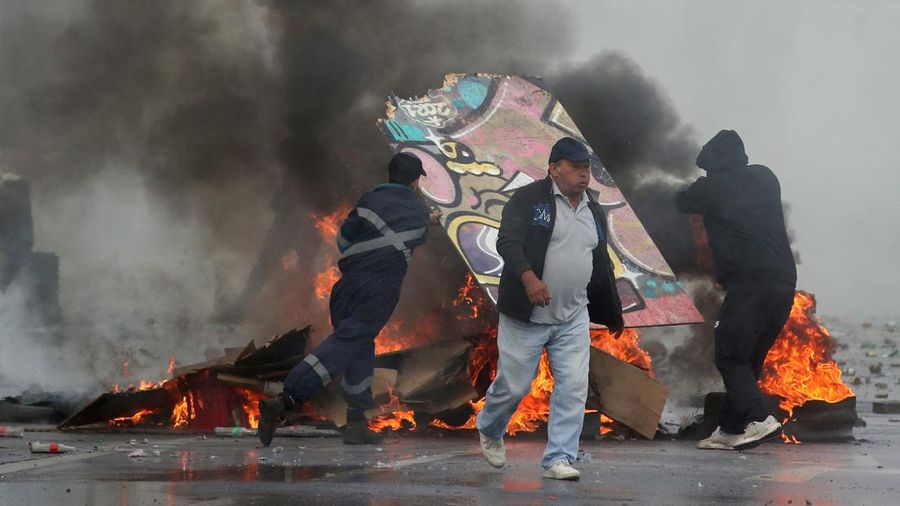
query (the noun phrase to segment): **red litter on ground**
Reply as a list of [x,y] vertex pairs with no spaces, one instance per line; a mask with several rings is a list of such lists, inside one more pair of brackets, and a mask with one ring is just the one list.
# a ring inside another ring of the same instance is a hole
[[29,446],[31,453],[48,453],[52,454],[69,453],[77,451],[78,450],[74,447],[53,442],[49,443],[31,442]]
[[24,437],[24,429],[20,427],[12,427],[0,426],[0,437],[16,438],[20,438]]

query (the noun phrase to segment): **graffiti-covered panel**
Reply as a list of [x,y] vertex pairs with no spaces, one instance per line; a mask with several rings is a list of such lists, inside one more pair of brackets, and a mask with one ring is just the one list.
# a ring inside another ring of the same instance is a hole
[[[447,76],[442,87],[416,99],[390,98],[386,118],[378,122],[393,151],[413,153],[422,160],[427,177],[420,180],[421,190],[443,213],[442,223],[453,243],[482,287],[495,303],[503,261],[495,249],[503,205],[517,188],[547,176],[547,161],[551,147],[560,137],[569,136],[585,141],[579,130],[561,104],[536,81],[521,76],[467,75],[453,74]],[[610,256],[613,261],[626,324],[632,327],[695,323],[703,320],[602,163],[602,153],[595,153],[590,189],[607,214]]]

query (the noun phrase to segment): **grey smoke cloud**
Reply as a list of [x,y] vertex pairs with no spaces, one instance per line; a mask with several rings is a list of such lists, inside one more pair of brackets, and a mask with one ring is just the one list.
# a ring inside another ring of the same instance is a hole
[[[278,297],[288,284],[301,309],[309,309],[309,276],[302,272],[279,285],[268,277],[282,254],[295,249],[301,266],[322,258],[323,250],[308,215],[331,211],[381,180],[389,153],[374,125],[388,93],[411,97],[439,84],[445,72],[514,72],[542,75],[575,118],[676,270],[700,275],[685,219],[673,211],[668,196],[679,183],[698,174],[692,163],[700,142],[722,127],[736,128],[744,136],[752,160],[771,165],[781,177],[804,262],[800,282],[817,293],[823,308],[839,308],[852,296],[835,293],[836,280],[887,295],[892,273],[874,278],[881,256],[898,244],[887,234],[871,240],[876,260],[854,272],[855,284],[834,273],[835,254],[853,258],[851,247],[861,230],[820,195],[842,195],[846,184],[882,196],[897,185],[895,156],[878,142],[851,149],[882,123],[835,99],[849,122],[868,125],[840,144],[821,128],[824,112],[802,95],[805,72],[821,71],[821,65],[799,66],[789,57],[768,58],[789,38],[776,27],[751,50],[746,38],[754,31],[715,21],[743,13],[726,9],[709,11],[689,5],[557,2],[385,1],[361,10],[354,2],[32,2],[7,0],[0,9],[0,167],[25,175],[32,184],[37,247],[61,254],[62,300],[87,382],[114,377],[122,359],[131,357],[133,374],[159,377],[172,352],[183,362],[200,359],[207,348],[234,344],[260,328],[271,331],[306,322],[310,313],[274,310],[255,327],[217,327],[208,320],[240,294],[256,260],[265,257],[260,297]],[[422,277],[462,278],[461,263],[436,242],[418,254],[400,312],[408,314],[437,306],[453,295],[456,285],[436,289]],[[852,200],[884,231],[897,224],[893,199]],[[848,183],[845,170],[862,153],[870,158],[867,175],[888,183],[877,189],[861,179]],[[822,224],[822,215],[850,233],[838,246]],[[886,311],[859,294],[853,304]],[[742,68],[746,65],[766,78],[763,86]],[[807,29],[799,39],[805,49],[815,34]],[[828,46],[844,65],[847,50]],[[867,44],[878,34],[856,33]],[[884,83],[897,77],[881,69]],[[860,26],[875,22],[865,13]]]
[[722,128],[732,128],[742,134],[751,163],[762,163],[772,168],[781,180],[784,200],[790,202],[789,225],[796,232],[794,246],[801,256],[798,286],[816,294],[820,314],[858,320],[895,320],[900,313],[895,294],[900,278],[900,270],[892,267],[900,242],[900,212],[896,197],[900,188],[900,153],[892,142],[900,116],[900,103],[894,91],[900,84],[900,72],[890,62],[900,41],[894,22],[900,15],[900,5],[889,1],[856,2],[807,0],[791,2],[765,0],[749,4],[709,0],[624,2],[609,0],[588,3],[568,0],[562,3],[579,13],[571,29],[580,34],[572,57],[577,61],[588,61],[600,50],[618,50],[627,54],[664,87],[683,118],[688,118],[701,143]]

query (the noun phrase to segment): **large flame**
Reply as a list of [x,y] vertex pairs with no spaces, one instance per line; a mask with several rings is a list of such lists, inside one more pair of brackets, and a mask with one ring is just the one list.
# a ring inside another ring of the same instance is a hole
[[[514,435],[519,432],[532,432],[549,420],[550,398],[554,384],[548,356],[545,351],[540,360],[537,374],[532,382],[530,390],[512,416],[507,429],[507,435]],[[653,377],[652,363],[649,354],[640,348],[638,331],[634,329],[626,329],[618,339],[613,338],[609,330],[591,330],[592,346],[607,352],[619,359],[640,367]],[[470,355],[469,371],[473,386],[483,374],[484,368],[489,368],[491,381],[495,378],[497,358],[496,332],[492,332],[490,339],[481,340],[474,346]],[[432,421],[430,426],[447,429],[474,429],[477,415],[484,407],[485,400],[483,396],[480,400],[470,402],[474,412],[464,424],[457,426],[452,426],[439,420]],[[613,420],[600,414],[601,426],[600,433],[605,434],[612,431]],[[595,410],[586,410],[587,414]]]
[[[202,373],[188,375],[173,379],[159,382],[141,381],[138,387],[130,385],[129,390],[165,389],[174,397],[172,408],[139,409],[131,415],[110,419],[109,425],[118,427],[145,426],[167,426],[174,429],[191,430],[211,430],[215,427],[239,425],[251,428],[257,428],[259,418],[258,401],[267,396],[251,390],[222,383],[208,374]],[[170,365],[175,364],[172,358]]]
[[352,208],[347,205],[342,205],[330,214],[324,215],[313,214],[309,217],[314,221],[314,225],[322,237],[323,243],[328,249],[324,261],[324,268],[315,276],[314,285],[316,297],[321,300],[328,301],[333,286],[340,278],[340,272],[336,264],[339,253],[336,246],[336,238],[341,225]]
[[782,398],[779,406],[787,413],[786,424],[792,420],[794,409],[812,399],[832,403],[838,402],[854,395],[853,391],[842,380],[842,373],[832,357],[836,347],[835,340],[815,316],[816,297],[808,293],[798,290],[795,295],[790,317],[766,357],[759,383],[761,390],[768,394]]

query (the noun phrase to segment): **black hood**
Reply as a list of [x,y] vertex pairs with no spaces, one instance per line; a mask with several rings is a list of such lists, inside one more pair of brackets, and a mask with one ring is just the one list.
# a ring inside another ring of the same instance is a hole
[[744,167],[748,162],[748,158],[745,152],[744,145],[739,135],[734,130],[721,130],[709,141],[704,145],[696,161],[697,166],[709,172],[720,171],[733,168]]

